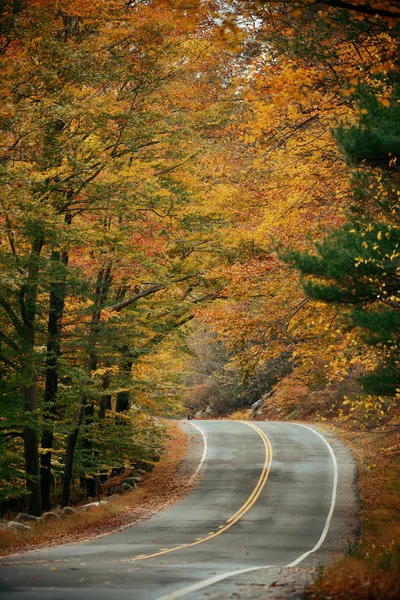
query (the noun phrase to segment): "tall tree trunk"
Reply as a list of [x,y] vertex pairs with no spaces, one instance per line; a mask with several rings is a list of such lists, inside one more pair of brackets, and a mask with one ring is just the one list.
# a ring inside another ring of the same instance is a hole
[[116,412],[118,413],[127,411],[129,409],[130,397],[130,393],[127,391],[117,392],[116,407]]
[[23,431],[25,467],[27,477],[28,503],[28,512],[33,515],[38,516],[42,515],[42,510],[41,493],[39,471],[39,452],[38,448],[39,444],[38,436],[37,415],[35,414],[37,410],[37,386],[36,381],[32,381],[32,385],[26,388],[24,392],[26,409],[31,412],[32,422],[24,427]]
[[[129,409],[130,401],[130,395],[129,391],[122,391],[117,393],[116,404],[116,413],[127,411]],[[130,377],[133,361],[128,355],[129,349],[126,345],[121,348],[122,356],[122,363],[121,368],[124,375],[128,378]]]
[[42,450],[48,451],[41,455],[41,482],[42,504],[43,510],[49,510],[51,506],[51,496],[52,480],[51,467],[54,425],[55,419],[59,376],[58,365],[61,352],[62,319],[63,317],[66,293],[66,275],[65,268],[68,263],[68,255],[66,251],[60,252],[53,249],[50,260],[63,266],[59,279],[56,274],[56,280],[50,284],[50,296],[47,341],[46,374],[44,401],[44,407],[47,414],[41,441]]
[[109,389],[111,381],[111,373],[107,371],[103,377],[103,390],[106,392],[100,397],[99,414],[99,419],[102,420],[106,417],[106,411],[111,409],[111,398],[112,400],[111,394],[107,393],[108,388]]
[[[94,303],[92,309],[92,314],[89,337],[89,353],[87,366],[89,374],[96,370],[97,366],[97,358],[96,347],[102,308],[105,301],[112,281],[111,270],[111,264],[108,267],[99,271],[96,284]],[[63,487],[61,505],[66,506],[69,502],[72,479],[74,455],[80,430],[84,424],[90,424],[93,418],[93,404],[88,405],[86,396],[83,395],[79,403],[78,413],[74,430],[68,438],[63,479]],[[91,487],[94,481],[90,478],[83,478],[83,484],[87,489]],[[87,449],[91,449],[91,440],[87,439],[83,442]]]
[[20,297],[21,314],[23,323],[23,334],[26,356],[24,371],[27,378],[27,384],[24,389],[25,409],[27,413],[27,422],[23,429],[24,451],[28,496],[28,513],[39,516],[42,512],[40,480],[38,416],[37,412],[38,404],[37,377],[35,365],[34,354],[37,302],[37,297],[39,270],[39,259],[43,244],[42,238],[37,238],[32,245],[30,260],[26,282],[21,290]]
[[[89,372],[95,371],[98,367],[97,344],[99,334],[102,308],[107,299],[112,280],[111,269],[111,264],[100,270],[98,274],[95,295],[95,299],[92,311],[89,340],[89,355],[88,360]],[[81,480],[81,486],[85,489],[87,494],[93,497],[96,493],[96,483],[94,477],[83,477]],[[94,401],[86,406],[84,419],[84,423],[86,427],[92,426],[94,415]],[[89,458],[93,445],[90,438],[85,437],[83,441],[83,446]]]
[[[96,485],[94,477],[89,477],[83,476],[80,480],[81,487],[85,492],[86,496],[94,497],[96,493]],[[86,404],[84,414],[84,429],[90,429],[93,423],[94,415],[94,401],[89,401],[91,402]],[[90,464],[90,462],[93,458],[93,445],[92,440],[88,437],[84,435],[82,442],[82,449],[86,456],[88,461],[88,467]]]
[[68,438],[65,459],[63,478],[63,485],[61,501],[61,506],[64,507],[69,504],[72,479],[74,455],[79,433],[82,425],[85,412],[86,396],[82,395],[80,399],[77,417],[74,429]]

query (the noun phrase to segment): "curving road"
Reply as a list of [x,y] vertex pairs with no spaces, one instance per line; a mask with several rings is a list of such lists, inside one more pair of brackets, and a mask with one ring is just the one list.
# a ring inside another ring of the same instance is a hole
[[336,458],[324,438],[314,430],[291,423],[219,421],[196,421],[195,426],[201,430],[205,444],[200,482],[191,494],[172,508],[134,527],[84,543],[37,551],[4,560],[0,570],[0,597],[9,600],[162,600],[171,600],[182,597],[193,599],[200,596],[205,588],[218,582],[228,581],[230,575],[273,566],[293,566],[309,560],[316,551],[322,557],[326,537],[335,505],[337,486],[337,469]]

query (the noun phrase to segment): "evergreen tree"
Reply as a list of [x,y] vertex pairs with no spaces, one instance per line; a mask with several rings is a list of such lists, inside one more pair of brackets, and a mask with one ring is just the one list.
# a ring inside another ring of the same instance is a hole
[[316,244],[316,254],[304,253],[291,250],[283,252],[284,259],[295,266],[303,276],[303,286],[308,298],[344,306],[352,326],[359,328],[365,341],[376,347],[381,363],[378,369],[365,375],[362,382],[366,391],[387,396],[395,395],[400,385],[400,229],[398,225],[400,192],[397,160],[400,155],[400,92],[398,86],[389,87],[385,97],[370,89],[357,90],[357,98],[359,121],[351,126],[342,125],[333,133],[344,154],[347,162],[355,168],[352,181],[352,201],[348,222],[342,227],[329,233],[323,242]]

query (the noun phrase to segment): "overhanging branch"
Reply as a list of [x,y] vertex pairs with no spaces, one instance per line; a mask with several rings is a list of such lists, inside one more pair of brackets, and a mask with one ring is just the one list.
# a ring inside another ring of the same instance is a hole
[[108,307],[109,310],[114,310],[118,312],[124,308],[136,302],[140,299],[154,294],[165,287],[160,284],[146,289],[134,295],[129,297],[124,300],[113,305]]
[[353,2],[345,0],[314,0],[314,2],[300,2],[297,0],[280,0],[279,2],[274,0],[261,0],[260,4],[289,5],[299,6],[303,4],[305,8],[306,8],[314,4],[328,6],[334,8],[343,9],[372,16],[378,16],[388,18],[400,18],[400,11],[397,7],[395,2],[381,2],[380,6],[370,2],[366,1],[357,2],[357,0]]

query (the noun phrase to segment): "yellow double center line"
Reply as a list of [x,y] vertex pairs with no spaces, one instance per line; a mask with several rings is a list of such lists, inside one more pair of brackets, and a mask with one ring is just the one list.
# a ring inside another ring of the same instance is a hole
[[244,421],[242,422],[256,431],[262,439],[265,449],[265,458],[263,468],[257,483],[252,492],[244,504],[239,508],[237,512],[227,519],[226,525],[220,526],[218,531],[209,533],[208,535],[202,538],[197,538],[195,542],[184,544],[170,548],[165,548],[153,554],[141,555],[128,559],[124,559],[124,561],[138,561],[156,557],[182,549],[198,545],[220,535],[226,531],[242,518],[255,503],[259,497],[265,485],[269,475],[271,467],[273,455],[272,448],[270,441],[264,432],[258,427],[252,423]]

